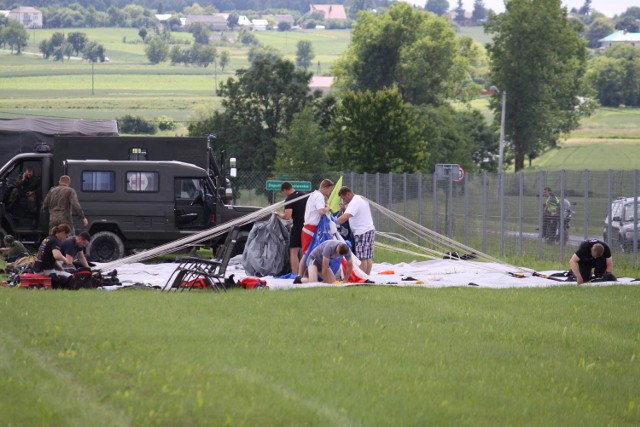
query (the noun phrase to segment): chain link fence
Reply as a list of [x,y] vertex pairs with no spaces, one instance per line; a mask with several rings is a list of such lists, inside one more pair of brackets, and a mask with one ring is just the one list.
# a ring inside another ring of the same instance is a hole
[[[619,198],[640,197],[639,170],[596,172],[584,171],[525,172],[514,174],[465,174],[463,179],[455,180],[453,175],[441,180],[434,174],[379,174],[327,173],[326,177],[333,179],[342,175],[344,184],[354,191],[407,218],[446,236],[491,255],[505,257],[528,257],[565,262],[583,240],[591,238],[605,239],[615,253],[616,261],[638,265],[639,234],[638,222],[632,221],[633,235],[623,249],[618,236],[618,228],[609,214],[613,202]],[[237,180],[243,184],[235,188],[236,204],[266,206],[282,198],[278,191],[265,191],[267,179],[275,179],[266,174],[245,172]],[[560,203],[558,216],[551,219],[544,215],[542,190],[549,186],[560,200],[568,200],[567,204]],[[374,221],[378,230],[394,231],[390,220],[374,211]],[[296,176],[274,178],[282,180],[305,180]],[[552,227],[555,232],[554,236],[543,234]],[[317,189],[320,178],[310,184]]]

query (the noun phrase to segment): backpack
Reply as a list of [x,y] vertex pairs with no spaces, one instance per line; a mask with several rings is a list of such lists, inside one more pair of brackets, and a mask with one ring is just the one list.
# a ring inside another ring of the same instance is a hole
[[103,286],[102,278],[99,272],[94,272],[89,268],[85,267],[81,267],[76,270],[68,280],[64,286],[61,287],[72,290],[85,289],[94,289],[98,287]]

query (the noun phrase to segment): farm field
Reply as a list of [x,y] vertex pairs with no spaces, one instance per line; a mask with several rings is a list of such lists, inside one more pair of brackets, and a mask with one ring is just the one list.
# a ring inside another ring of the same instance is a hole
[[[76,58],[63,62],[45,61],[40,57],[37,46],[40,41],[51,36],[55,30],[30,30],[31,42],[23,55],[18,56],[0,51],[0,89],[3,95],[0,100],[0,118],[32,116],[96,119],[113,119],[125,114],[140,115],[150,120],[162,115],[171,117],[184,125],[219,107],[220,99],[215,93],[219,83],[232,76],[236,69],[248,66],[248,48],[237,43],[221,42],[216,47],[219,52],[226,50],[230,54],[231,62],[223,71],[214,66],[205,68],[180,65],[173,66],[168,62],[151,66],[144,53],[144,45],[137,34],[137,30],[128,28],[104,29],[76,29],[105,46],[109,62],[92,65]],[[316,55],[312,71],[317,74],[328,73],[331,64],[347,46],[351,31],[343,30],[328,31],[316,30],[305,30],[296,32],[267,32],[255,34],[261,42],[282,52],[287,58],[295,60],[296,45],[299,40],[311,40]],[[179,41],[192,40],[190,33],[171,33]]]

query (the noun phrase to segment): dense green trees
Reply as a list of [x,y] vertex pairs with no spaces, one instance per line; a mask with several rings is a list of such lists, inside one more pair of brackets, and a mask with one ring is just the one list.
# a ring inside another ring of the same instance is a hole
[[591,60],[589,64],[589,80],[597,92],[599,101],[602,105],[616,107],[622,105],[640,107],[640,49],[629,45],[619,45],[608,48],[602,55]]
[[[586,42],[579,37],[577,28],[567,20],[566,11],[558,0],[540,0],[533,2],[526,0],[509,0],[504,13],[494,16],[485,28],[493,37],[493,41],[487,47],[491,60],[491,73],[493,82],[503,91],[508,91],[505,127],[506,139],[510,141],[515,154],[515,170],[519,172],[524,166],[525,156],[545,146],[554,145],[561,134],[577,128],[579,116],[579,96],[585,95],[583,76],[586,70]],[[500,110],[499,97],[493,98],[492,107],[498,114]]]
[[69,32],[65,38],[64,32],[56,32],[48,39],[42,40],[39,44],[39,49],[43,56],[43,59],[52,59],[55,61],[63,61],[66,56],[68,60],[72,55],[79,55],[83,58],[91,62],[105,62],[105,47],[94,41],[89,41],[85,33],[77,32]]
[[234,156],[249,170],[262,171],[272,171],[275,159],[275,138],[285,135],[289,130],[295,114],[301,111],[312,99],[308,92],[308,85],[312,74],[296,68],[291,61],[272,56],[262,56],[255,59],[249,68],[237,70],[235,77],[221,83],[219,93],[223,97],[222,106],[224,110],[215,112],[210,118],[189,127],[190,134],[199,135],[216,134],[218,142],[222,148],[232,147]]
[[308,180],[317,181],[328,170],[328,159],[327,148],[328,138],[326,133],[322,131],[320,124],[315,119],[313,107],[309,105],[294,115],[289,131],[282,136],[276,138],[276,155],[274,169],[275,175],[289,175]]
[[402,96],[394,89],[382,89],[377,91],[347,91],[343,96],[331,125],[332,141],[330,155],[331,161],[338,169],[359,172],[413,172],[422,170],[426,145],[416,112],[411,105],[403,101]]
[[365,12],[361,13],[358,21],[354,27],[350,46],[333,68],[338,87],[351,90],[368,90],[375,91],[394,86],[401,95],[404,101],[414,104],[441,103],[450,98],[455,98],[461,94],[459,87],[473,85],[470,76],[472,58],[466,57],[477,51],[463,48],[446,20],[415,9],[405,3],[398,3],[391,7],[385,14],[378,16]]
[[17,22],[12,20],[5,20],[0,26],[0,46],[4,45],[8,47],[12,53],[21,54],[22,50],[27,46],[29,36],[25,28]]

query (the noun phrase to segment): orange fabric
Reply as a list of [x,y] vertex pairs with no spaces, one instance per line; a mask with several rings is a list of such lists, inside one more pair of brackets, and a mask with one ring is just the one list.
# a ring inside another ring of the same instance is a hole
[[376,274],[392,275],[396,273],[392,270],[387,270],[383,271]]

